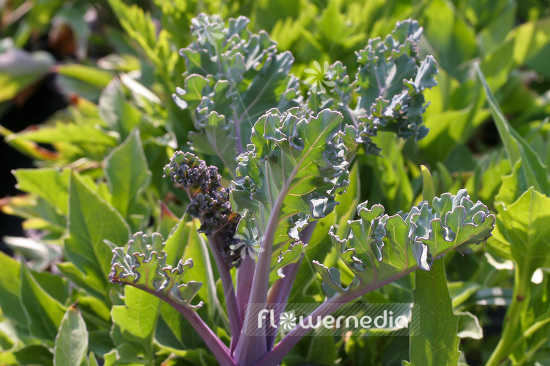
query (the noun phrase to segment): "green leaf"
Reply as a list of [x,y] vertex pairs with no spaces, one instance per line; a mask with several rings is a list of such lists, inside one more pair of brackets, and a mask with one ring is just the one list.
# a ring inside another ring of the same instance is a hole
[[115,147],[117,142],[116,138],[102,131],[95,126],[83,124],[57,122],[55,125],[42,127],[36,130],[28,132],[23,132],[12,135],[9,139],[14,140],[25,139],[40,143],[46,143],[53,144],[61,142],[67,142],[87,146],[101,145],[108,147]]
[[374,159],[369,159],[369,165],[374,169],[374,176],[371,184],[374,190],[379,190],[384,200],[386,209],[393,211],[404,210],[409,208],[411,203],[414,199],[414,193],[411,184],[405,158],[403,152],[403,145],[399,140],[397,136],[388,132],[379,132],[377,137],[372,139],[382,151],[383,157]]
[[28,328],[33,336],[43,340],[48,341],[53,343],[57,334],[58,329],[66,310],[64,306],[60,303],[43,289],[28,269],[22,265],[21,268],[21,281],[20,298],[24,313],[27,318]]
[[112,194],[112,205],[128,222],[140,223],[145,219],[148,209],[139,202],[140,194],[149,184],[151,180],[151,173],[148,168],[147,162],[141,142],[139,131],[136,128],[128,137],[123,144],[114,149],[106,159],[105,173],[108,179],[110,190]]
[[164,237],[168,237],[172,230],[179,224],[180,220],[168,207],[163,201],[160,201],[160,213],[157,225],[155,231],[162,235]]
[[218,16],[208,16],[201,14],[192,21],[194,41],[189,47],[180,51],[186,62],[187,70],[190,74],[185,81],[185,89],[179,89],[173,96],[177,104],[182,108],[188,107],[194,111],[195,126],[202,134],[191,134],[190,139],[197,150],[210,154],[215,153],[223,159],[227,167],[232,169],[235,165],[231,158],[235,155],[234,151],[242,152],[250,139],[250,133],[256,120],[269,109],[277,108],[283,112],[289,108],[299,104],[296,100],[298,84],[296,78],[289,74],[293,59],[289,52],[277,53],[276,44],[264,31],[254,35],[246,29],[249,20],[244,17],[230,19],[227,29]]
[[44,198],[47,202],[58,210],[62,215],[68,215],[68,190],[70,170],[68,168],[61,171],[54,169],[18,169],[14,174],[18,182],[18,188],[26,192],[36,194]]
[[140,122],[142,118],[142,115],[140,111],[126,100],[124,89],[121,83],[118,79],[114,79],[103,91],[99,99],[99,113],[101,117],[107,124],[110,130],[118,132],[121,139],[126,139],[130,133]]
[[59,157],[58,153],[43,148],[36,143],[30,140],[22,138],[13,138],[17,136],[17,135],[3,126],[0,125],[0,134],[5,138],[5,142],[13,148],[30,157],[39,161],[48,161],[55,160]]
[[91,351],[88,357],[88,366],[99,366],[99,364],[95,356]]
[[431,53],[435,56],[442,68],[455,78],[461,81],[467,77],[467,68],[463,67],[463,63],[468,61],[475,57],[477,48],[475,31],[463,20],[462,16],[457,16],[455,5],[444,0],[435,0],[428,3],[421,13],[420,21],[426,29],[425,39],[426,45]]
[[0,288],[2,295],[0,298],[0,308],[3,316],[12,320],[17,324],[21,326],[25,325],[27,322],[24,312],[21,311],[20,295],[21,291],[21,264],[4,253],[0,253],[0,267],[3,269],[0,272]]
[[53,63],[52,57],[47,52],[37,52],[32,54],[28,52],[12,47],[0,53],[0,85],[2,85],[2,89],[0,92],[0,102],[8,101],[13,98],[31,84],[37,81],[48,73]]
[[328,285],[338,292],[345,292],[357,286],[372,286],[376,283],[384,283],[395,277],[404,275],[417,268],[429,271],[435,260],[453,249],[462,254],[471,253],[482,248],[485,241],[489,238],[494,227],[495,218],[481,202],[473,203],[464,189],[454,196],[447,193],[433,199],[431,206],[425,201],[414,207],[406,214],[387,216],[382,205],[375,205],[369,210],[366,202],[357,206],[360,219],[348,222],[351,232],[346,239],[340,239],[334,232],[334,226],[330,231],[333,243],[340,257],[355,276],[349,288],[344,289],[338,281],[338,276],[331,272],[324,266],[314,262],[316,268],[325,281],[332,281]]
[[127,242],[130,232],[127,225],[120,215],[107,203],[100,198],[98,194],[92,191],[78,175],[72,174],[70,179],[69,214],[69,235],[64,242],[64,248],[68,258],[84,275],[86,280],[99,286],[98,290],[102,291],[106,284],[107,277],[110,272],[110,260],[112,256],[111,249],[104,240],[117,244],[121,244]]
[[149,242],[148,236],[139,232],[130,240],[126,252],[121,246],[113,249],[112,268],[109,278],[111,282],[129,285],[163,298],[173,306],[177,305],[197,309],[202,306],[202,302],[197,305],[191,305],[191,302],[200,289],[202,283],[191,281],[185,284],[181,283],[185,273],[193,267],[193,261],[189,259],[185,261],[179,259],[176,266],[168,265],[166,260],[173,261],[173,257],[168,259],[164,248],[166,244],[159,233],[153,233]]
[[477,290],[481,288],[480,284],[473,282],[464,282],[460,281],[456,282],[448,283],[448,288],[451,296],[453,300],[453,308],[457,308],[470,298]]
[[499,211],[497,218],[497,228],[502,237],[510,246],[511,256],[520,268],[524,276],[530,280],[536,269],[550,266],[550,224],[550,198],[538,192],[532,187],[516,201],[505,209]]
[[86,359],[86,355],[88,346],[88,334],[84,320],[76,306],[72,305],[67,310],[63,318],[56,338],[54,352],[54,366],[81,366]]
[[[198,218],[186,223],[183,222],[184,217],[178,226],[178,229],[166,241],[165,249],[167,256],[175,259],[182,258],[193,258],[193,263],[194,273],[193,280],[206,284],[213,284],[216,282],[211,261],[209,249],[204,236],[198,233],[200,222]],[[208,305],[207,309],[211,319],[217,318],[225,314],[217,294],[215,286],[211,285],[209,286],[201,286],[198,292],[198,297]],[[176,255],[170,253],[171,242],[179,241],[179,245],[183,252]],[[176,235],[182,231],[183,237]],[[180,225],[184,229],[180,230]],[[176,263],[171,264],[176,265]]]
[[438,72],[437,64],[431,55],[420,61],[417,50],[422,30],[417,21],[406,20],[398,23],[392,33],[385,38],[377,38],[369,41],[369,46],[357,53],[359,68],[356,78],[356,84],[360,95],[355,113],[359,116],[361,120],[373,125],[377,129],[395,132],[400,137],[407,138],[414,136],[417,142],[427,134],[427,129],[421,125],[423,121],[422,115],[425,110],[423,91],[436,85],[435,76]]
[[79,80],[96,87],[99,89],[103,89],[108,85],[112,78],[112,76],[110,73],[100,69],[84,65],[78,64],[64,64],[56,66],[56,70],[59,74]]
[[534,186],[536,190],[545,194],[550,194],[550,184],[547,174],[547,169],[530,144],[514,130],[506,119],[499,106],[497,101],[489,87],[478,65],[476,65],[476,70],[479,78],[484,88],[491,111],[501,139],[503,142],[507,155],[513,166],[521,159],[521,174],[528,186]]
[[137,339],[147,354],[152,358],[152,343],[159,312],[160,299],[148,293],[133,287],[127,286],[125,289],[125,295],[124,299],[125,305],[113,307],[111,313],[114,323],[120,327],[122,334],[130,340]]
[[189,139],[192,144],[195,151],[206,154],[215,155],[219,157],[227,168],[233,174],[237,166],[237,162],[235,158],[238,155],[236,147],[236,139],[232,120],[228,123],[224,116],[220,116],[217,112],[213,111],[201,122],[197,122],[196,126],[201,129],[201,133],[189,132]]
[[232,192],[232,198],[240,211],[245,208],[249,209],[255,216],[260,238],[264,234],[272,211],[279,204],[276,214],[277,230],[274,241],[274,251],[278,251],[277,246],[290,241],[289,233],[292,226],[291,218],[297,215],[309,215],[314,219],[322,218],[329,214],[337,204],[335,196],[342,193],[349,182],[348,163],[345,159],[345,147],[337,135],[342,119],[341,113],[325,110],[320,112],[317,117],[303,118],[296,116],[297,110],[293,109],[282,115],[276,110],[270,111],[259,119],[253,129],[251,150],[239,157],[236,187]]
[[51,351],[45,346],[36,344],[23,347],[17,350],[4,352],[0,353],[0,363],[10,365],[30,365],[53,366],[52,358],[53,359]]
[[423,190],[422,192],[423,200],[428,201],[432,201],[435,197],[435,191],[434,186],[433,179],[430,172],[426,166],[422,165],[421,168],[423,180]]
[[459,312],[454,315],[458,316],[458,337],[462,338],[483,339],[483,330],[481,326],[477,317],[469,312]]
[[450,295],[447,286],[443,261],[436,261],[430,271],[416,271],[415,287],[413,291],[414,299],[414,305],[412,310],[413,322],[417,325],[411,330],[410,343],[410,361],[413,366],[434,365],[443,365],[456,366],[460,355],[458,348],[461,339],[457,334],[459,317],[454,314]]

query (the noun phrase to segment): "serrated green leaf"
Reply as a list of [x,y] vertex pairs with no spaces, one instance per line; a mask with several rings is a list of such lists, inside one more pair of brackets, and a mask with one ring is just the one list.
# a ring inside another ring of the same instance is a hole
[[86,355],[88,347],[88,334],[84,320],[78,309],[73,305],[68,308],[63,318],[56,338],[54,350],[54,366],[81,366],[86,359]]
[[458,348],[461,339],[457,336],[458,318],[453,312],[452,303],[447,286],[443,261],[436,261],[430,271],[417,271],[414,292],[414,306],[412,310],[413,321],[415,328],[411,329],[410,344],[410,361],[413,366],[430,365],[441,365],[456,366],[460,355]]
[[[454,249],[463,254],[470,253],[483,247],[483,243],[489,238],[494,227],[495,218],[481,202],[475,204],[469,200],[466,190],[461,190],[455,197],[447,193],[433,199],[431,207],[426,201],[413,208],[407,214],[388,216],[381,205],[375,205],[369,210],[366,202],[357,206],[360,219],[348,222],[351,232],[346,239],[340,239],[334,232],[334,227],[329,233],[340,257],[355,276],[352,287],[344,290],[339,283],[334,283],[333,289],[343,292],[348,291],[353,287],[362,286],[370,286],[376,283],[381,283],[397,276],[404,275],[417,268],[429,271],[435,259]],[[325,281],[331,278],[324,276]]]
[[339,130],[342,117],[339,113],[326,110],[319,113],[317,117],[301,118],[294,115],[297,110],[292,110],[285,114],[281,114],[275,109],[260,118],[254,126],[251,149],[247,154],[241,155],[237,175],[236,189],[232,191],[232,198],[240,210],[247,207],[255,216],[260,238],[264,233],[270,213],[276,204],[280,204],[277,214],[277,230],[274,240],[274,251],[279,244],[290,242],[289,233],[291,226],[291,217],[302,214],[310,215],[314,219],[324,217],[330,213],[336,205],[335,196],[343,191],[349,182],[348,178],[347,163],[345,159],[345,148],[336,136]]
[[108,179],[110,190],[112,194],[112,205],[127,221],[135,223],[135,227],[146,218],[148,209],[139,202],[141,192],[148,186],[151,180],[151,176],[141,142],[140,135],[138,130],[134,130],[128,137],[123,144],[114,149],[106,159],[105,173]]
[[[182,284],[182,277],[193,265],[193,261],[189,259],[185,261],[179,259],[176,266],[168,265],[166,252],[163,250],[165,245],[160,234],[154,233],[149,241],[148,236],[140,232],[135,234],[129,242],[126,251],[121,247],[113,248],[111,271],[109,278],[111,282],[133,286],[139,289],[165,299],[173,305],[185,306],[191,309],[197,309],[202,306],[202,302],[197,305],[191,305],[191,302],[200,289],[202,283],[191,281]],[[171,257],[170,262],[175,260]]]
[[127,285],[125,288],[124,306],[114,306],[111,311],[113,322],[120,327],[123,335],[132,341],[137,339],[147,354],[152,358],[152,343],[159,312],[160,299],[142,290]]
[[289,74],[293,59],[289,52],[277,53],[276,45],[265,32],[254,34],[247,30],[248,19],[241,17],[230,20],[227,28],[218,16],[207,16],[202,14],[192,20],[194,41],[189,47],[180,51],[186,62],[187,70],[191,75],[187,77],[184,89],[178,89],[173,98],[182,109],[188,107],[194,111],[195,119],[195,127],[202,133],[189,135],[197,151],[219,155],[230,170],[234,169],[235,163],[231,158],[238,152],[244,151],[249,140],[252,126],[261,115],[271,108],[278,108],[282,111],[299,104],[294,99],[297,95],[297,80]]
[[530,280],[532,275],[537,268],[550,266],[550,227],[547,222],[550,222],[550,198],[531,187],[516,201],[505,209],[499,211],[497,218],[497,228],[502,236],[510,246],[510,251],[513,259],[517,263],[525,277]]
[[355,113],[360,116],[361,120],[377,129],[395,132],[400,137],[407,138],[414,136],[417,141],[423,138],[427,134],[427,129],[423,125],[422,115],[425,110],[424,90],[436,86],[435,76],[438,72],[437,65],[433,57],[427,56],[422,62],[418,56],[418,43],[423,30],[416,21],[406,20],[398,23],[392,33],[383,39],[379,38],[370,40],[368,46],[357,53],[359,66],[356,78],[356,83],[360,97]]
[[103,288],[106,284],[107,277],[110,272],[110,261],[112,257],[111,248],[103,240],[118,244],[127,242],[130,232],[127,225],[120,215],[114,209],[87,186],[79,176],[72,174],[70,179],[69,198],[69,235],[64,242],[64,247],[67,258],[91,281],[97,284],[101,283]]
[[189,132],[189,139],[193,145],[193,149],[198,152],[213,155],[217,155],[232,174],[235,171],[237,164],[235,157],[238,155],[236,147],[236,138],[232,121],[227,122],[224,116],[220,116],[216,111],[213,111],[202,121],[196,125],[201,129],[201,133]]

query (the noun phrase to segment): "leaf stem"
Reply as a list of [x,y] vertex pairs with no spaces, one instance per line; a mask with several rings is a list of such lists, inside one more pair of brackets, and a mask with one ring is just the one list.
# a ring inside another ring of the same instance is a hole
[[[303,259],[303,253],[299,260],[284,267],[282,270],[285,277],[277,280],[272,287],[269,292],[267,301],[271,309],[273,304],[286,304],[288,301],[290,293],[300,265]],[[267,336],[266,342],[268,351],[272,350],[276,338],[276,334],[272,334]],[[274,306],[274,314],[275,324],[277,324],[284,307]]]
[[241,320],[244,321],[244,317],[246,309],[247,304],[249,299],[256,265],[255,259],[248,255],[246,255],[243,260],[241,264],[237,270],[237,304],[240,314]]
[[[228,317],[226,316],[225,311],[220,302],[216,292],[215,286],[207,286],[209,295],[213,300],[215,304],[215,307],[211,305],[208,309],[208,313],[211,318],[214,318],[215,313],[217,310],[219,314],[226,327],[230,328]],[[202,235],[199,234],[199,238],[201,255],[205,258],[205,272],[207,279],[207,283],[214,284],[215,280],[210,260],[208,246]]]
[[236,366],[236,364],[233,360],[227,347],[217,336],[194,310],[173,300],[171,298],[162,296],[154,290],[128,283],[128,285],[135,287],[159,298],[167,303],[177,310],[186,318],[208,347],[221,366]]
[[[293,179],[297,173],[296,167],[287,179],[276,200],[272,208],[266,229],[264,239],[261,245],[262,250],[259,254],[251,292],[249,300],[250,304],[267,304],[267,296],[269,284],[269,279],[274,238],[279,221],[279,214]],[[247,365],[252,364],[258,360],[267,353],[267,346],[265,336],[249,336],[241,333],[235,356],[239,363]],[[247,329],[257,318],[257,311],[251,311],[246,313],[243,329]]]
[[[362,296],[367,293],[377,289],[415,271],[419,267],[415,265],[406,270],[398,273],[379,282],[373,282],[363,287],[359,287],[343,294],[340,294],[324,302],[307,317],[314,319],[318,317],[323,317],[330,314],[338,309],[342,306]],[[289,332],[285,338],[274,347],[272,351],[267,354],[254,364],[257,366],[274,366],[279,364],[283,358],[299,341],[303,336],[296,333],[305,331],[302,324],[308,324],[304,321],[299,323],[294,329]]]
[[533,346],[531,348],[517,363],[516,366],[520,366],[525,364],[526,362],[530,361],[533,356],[537,351],[540,347],[544,346],[548,341],[550,337],[544,337],[538,342]]
[[208,238],[213,256],[215,260],[222,283],[223,290],[225,298],[231,333],[232,334],[231,347],[233,350],[238,341],[242,326],[242,321],[240,316],[234,289],[233,281],[231,274],[227,265],[223,259],[219,250],[220,247],[217,242],[217,235],[214,234]]
[[535,332],[539,330],[546,325],[550,323],[550,317],[547,318],[537,322],[527,329],[522,336],[518,338],[510,348],[511,353],[517,346],[518,346],[528,338],[532,336]]
[[[293,284],[295,280],[304,255],[302,254],[298,261],[285,266],[282,270],[285,277],[277,280],[270,290],[268,296],[268,304],[287,304]],[[309,243],[318,221],[313,221],[306,225],[300,233],[300,240],[304,243]],[[276,338],[276,335],[267,336],[267,347],[268,351],[272,349]],[[274,318],[277,320],[284,309],[279,306],[275,306],[275,314]]]
[[496,348],[493,352],[486,365],[487,366],[497,366],[507,359],[509,355],[513,350],[512,346],[516,343],[518,337],[521,332],[521,314],[528,286],[529,277],[523,274],[521,267],[516,266],[517,269],[515,273],[514,292],[511,304],[507,312],[504,330],[501,338]]

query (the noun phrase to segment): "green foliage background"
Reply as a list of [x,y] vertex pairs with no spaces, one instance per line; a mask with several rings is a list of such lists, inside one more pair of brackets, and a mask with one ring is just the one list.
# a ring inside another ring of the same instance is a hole
[[[177,51],[191,43],[190,20],[200,12],[219,14],[224,20],[241,15],[249,17],[252,32],[265,31],[278,43],[278,51],[291,51],[295,59],[291,72],[304,78],[306,69],[340,60],[353,73],[357,51],[365,47],[369,38],[387,35],[399,20],[414,18],[425,28],[420,44],[421,55],[432,54],[439,64],[438,86],[424,93],[429,105],[423,122],[431,131],[420,142],[398,140],[394,135],[382,133],[375,139],[384,157],[359,156],[352,169],[349,191],[333,214],[319,221],[307,255],[327,266],[341,266],[343,284],[354,278],[331,247],[328,228],[354,218],[358,202],[381,203],[391,215],[422,201],[421,163],[431,168],[436,193],[456,193],[465,186],[474,202],[481,199],[497,217],[496,231],[483,252],[463,257],[451,253],[444,257],[453,311],[459,316],[460,364],[482,365],[489,361],[499,339],[505,310],[516,316],[497,349],[514,364],[550,364],[549,289],[550,245],[548,240],[550,133],[547,117],[550,113],[550,4],[547,0],[319,1],[310,0],[212,1],[157,0],[133,5],[122,1],[0,0],[0,115],[12,108],[16,100],[49,73],[55,73],[57,86],[73,103],[37,128],[15,133],[0,125],[6,143],[34,159],[36,167],[14,172],[23,195],[11,198],[1,207],[4,212],[25,218],[24,228],[41,231],[41,238],[7,238],[18,259],[0,253],[0,364],[74,365],[79,364],[132,364],[199,365],[217,363],[175,310],[131,288],[123,290],[108,283],[112,247],[124,245],[133,231],[159,232],[166,238],[181,238],[186,247],[174,247],[173,251],[195,259],[192,280],[207,282],[217,277],[216,269],[205,254],[204,240],[188,217],[182,217],[189,199],[162,177],[164,165],[175,150],[189,151],[188,133],[195,130],[190,110],[181,110],[171,98],[177,87],[183,87],[187,67]],[[302,364],[394,365],[410,358],[407,338],[349,338],[309,337],[301,341],[285,361],[287,365]],[[200,311],[223,340],[229,339],[224,314],[220,283],[217,292],[202,288],[197,296],[210,305]],[[324,296],[314,268],[302,266],[290,302],[322,301]],[[404,302],[413,301],[414,274],[363,297],[365,301]],[[57,39],[55,34],[64,30],[73,36],[71,42]],[[224,167],[219,157],[204,156],[209,164]],[[86,342],[76,342],[72,334],[88,334]],[[232,173],[221,170],[228,186]],[[126,320],[142,316],[138,325]],[[59,51],[69,43],[74,51]]]

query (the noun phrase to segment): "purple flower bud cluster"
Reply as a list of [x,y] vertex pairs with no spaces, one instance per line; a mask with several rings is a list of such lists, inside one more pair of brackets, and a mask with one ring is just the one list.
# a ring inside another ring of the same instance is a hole
[[229,195],[231,190],[221,187],[221,177],[216,166],[207,166],[205,162],[193,154],[177,151],[172,157],[169,164],[164,167],[165,176],[170,178],[173,182],[179,184],[187,192],[190,199],[187,211],[191,216],[199,218],[201,223],[199,231],[210,238],[210,242],[214,247],[212,249],[220,252],[225,262],[230,266],[238,266],[241,259],[240,252],[234,249],[241,246],[237,245],[240,241],[234,238],[240,215],[232,211]]

